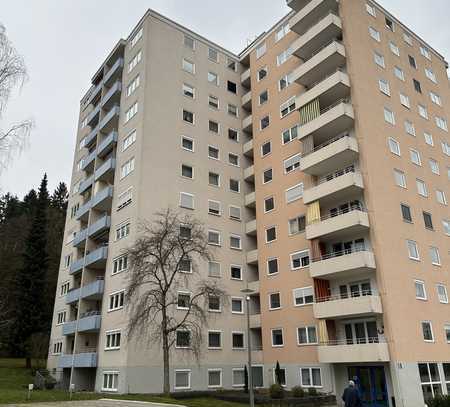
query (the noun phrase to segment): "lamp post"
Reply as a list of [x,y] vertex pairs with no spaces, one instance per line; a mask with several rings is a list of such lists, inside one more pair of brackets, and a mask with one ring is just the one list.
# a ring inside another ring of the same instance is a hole
[[248,288],[241,290],[241,293],[246,294],[246,303],[247,325],[247,337],[248,359],[248,377],[249,403],[250,407],[254,407],[254,398],[253,385],[252,362],[251,348],[250,329],[250,294],[254,293],[254,291]]

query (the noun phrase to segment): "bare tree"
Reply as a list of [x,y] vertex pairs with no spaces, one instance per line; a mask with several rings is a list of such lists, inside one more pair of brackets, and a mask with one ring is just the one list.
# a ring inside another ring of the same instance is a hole
[[[22,86],[27,77],[26,67],[23,59],[18,53],[6,35],[6,31],[4,26],[0,24],[0,120],[5,110],[13,89]],[[0,172],[6,168],[14,154],[20,152],[24,147],[33,124],[33,120],[25,120],[21,122],[13,124],[9,129],[2,129],[0,126]]]
[[[205,262],[212,259],[212,254],[203,224],[194,218],[168,209],[167,211],[156,213],[153,223],[143,222],[140,227],[140,233],[132,247],[127,250],[129,265],[129,282],[126,296],[130,317],[128,329],[128,336],[147,340],[151,343],[161,344],[163,353],[164,385],[162,390],[168,395],[170,391],[170,351],[177,340],[177,331],[183,331],[183,341],[195,358],[199,360],[204,328],[208,321],[207,305],[210,300],[227,302],[227,294],[217,284],[201,278],[199,274],[199,262]],[[178,298],[178,290],[190,291],[190,295]],[[176,310],[182,300],[184,311]]]

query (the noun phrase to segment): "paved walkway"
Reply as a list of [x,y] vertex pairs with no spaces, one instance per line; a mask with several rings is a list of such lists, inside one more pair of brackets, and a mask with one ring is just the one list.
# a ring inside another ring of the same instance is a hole
[[185,407],[181,405],[158,403],[145,402],[126,400],[99,399],[101,400],[76,401],[54,402],[48,402],[28,404],[15,404],[3,405],[6,407],[22,407],[26,406],[29,407],[34,405],[37,407]]

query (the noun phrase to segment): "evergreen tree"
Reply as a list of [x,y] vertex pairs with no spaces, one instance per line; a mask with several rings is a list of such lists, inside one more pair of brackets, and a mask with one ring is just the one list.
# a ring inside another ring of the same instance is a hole
[[53,193],[51,197],[51,205],[52,207],[64,212],[67,210],[68,196],[69,195],[67,187],[65,183],[61,181]]

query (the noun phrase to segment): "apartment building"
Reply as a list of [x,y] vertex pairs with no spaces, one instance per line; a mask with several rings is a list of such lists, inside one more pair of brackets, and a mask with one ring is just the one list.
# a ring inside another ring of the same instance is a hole
[[[119,41],[92,79],[92,85],[81,103],[69,205],[48,362],[49,369],[67,386],[71,381],[76,388],[118,393],[160,392],[162,387],[160,348],[126,337],[127,317],[124,299],[128,261],[122,251],[136,238],[140,221],[169,206],[193,215],[207,224],[209,242],[216,247],[216,260],[201,266],[201,276],[219,280],[230,296],[230,304],[208,304],[211,316],[199,365],[187,351],[182,332],[172,356],[171,387],[175,391],[243,387],[248,340],[252,345],[254,387],[267,387],[274,382],[275,362],[280,362],[285,387],[301,386],[340,396],[349,378],[356,381],[366,406],[419,407],[431,396],[450,393],[450,317],[447,288],[450,283],[450,213],[448,205],[450,175],[449,92],[446,60],[434,49],[377,3],[363,0],[287,0],[291,12],[236,55],[149,9],[126,40]],[[250,338],[245,337],[247,305],[250,314]],[[242,290],[251,289],[248,305]]]

